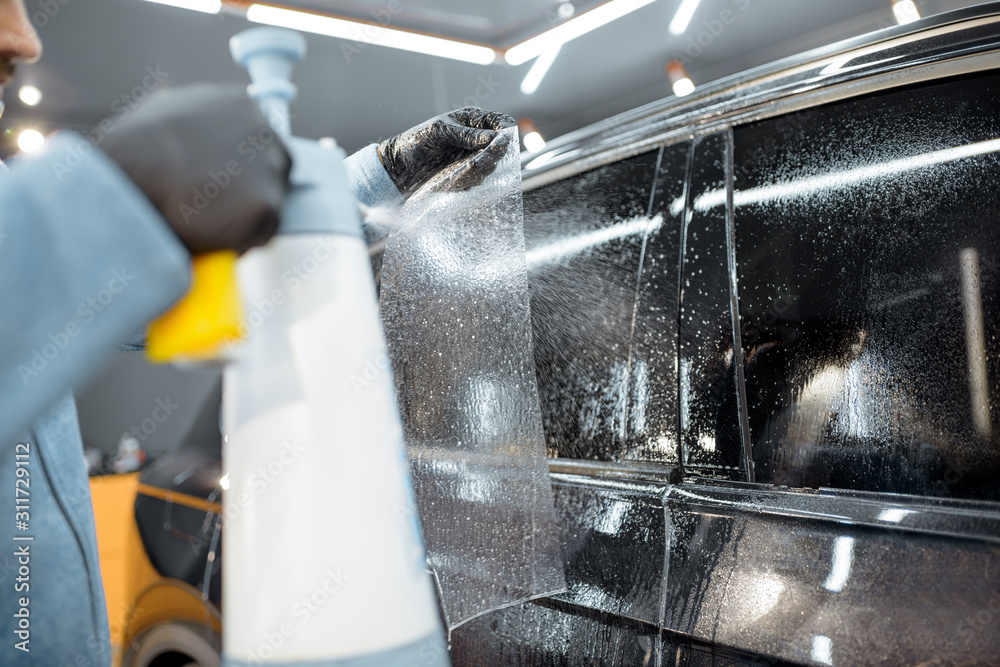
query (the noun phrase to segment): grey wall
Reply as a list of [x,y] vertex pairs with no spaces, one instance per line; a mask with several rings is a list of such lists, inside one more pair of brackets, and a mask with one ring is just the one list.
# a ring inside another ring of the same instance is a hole
[[76,394],[84,445],[114,452],[122,434],[135,428],[143,447],[151,457],[165,452],[181,440],[190,428],[196,416],[220,380],[220,371],[211,369],[195,370],[153,365],[147,362],[143,354],[136,352],[122,352],[115,356],[102,373]]

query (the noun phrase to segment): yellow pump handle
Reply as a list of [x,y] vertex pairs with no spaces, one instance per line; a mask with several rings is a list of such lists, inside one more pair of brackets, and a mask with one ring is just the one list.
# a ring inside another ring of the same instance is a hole
[[215,358],[223,345],[241,340],[240,323],[243,313],[237,285],[236,272],[237,253],[233,251],[220,251],[194,257],[192,263],[192,281],[188,292],[172,307],[150,323],[147,330],[147,357],[156,364],[180,360],[205,360]]

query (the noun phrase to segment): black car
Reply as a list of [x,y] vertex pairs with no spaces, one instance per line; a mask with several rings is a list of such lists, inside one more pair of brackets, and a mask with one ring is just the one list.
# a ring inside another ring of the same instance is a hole
[[[450,640],[455,665],[1000,665],[1000,3],[991,3],[874,33],[703,87],[693,96],[649,105],[559,139],[523,161],[524,209],[536,367],[569,592],[486,614],[454,630]],[[175,540],[199,543],[198,559],[178,572],[217,603],[216,523],[200,517]],[[177,470],[166,460],[146,471],[146,484],[169,484]],[[163,517],[162,499],[140,495],[139,516]],[[153,537],[147,521],[147,548],[166,549],[166,536]]]

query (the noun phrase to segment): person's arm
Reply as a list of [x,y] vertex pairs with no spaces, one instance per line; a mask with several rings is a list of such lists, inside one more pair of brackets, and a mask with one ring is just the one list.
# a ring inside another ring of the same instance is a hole
[[400,207],[404,203],[404,199],[397,187],[389,176],[377,154],[377,144],[371,144],[346,158],[344,163],[347,171],[349,185],[353,195],[360,203],[369,208],[384,207]]
[[188,286],[190,255],[142,191],[125,174],[116,163],[80,135],[67,132],[54,137],[41,153],[19,161],[0,181],[0,365],[0,442],[38,415],[95,371],[125,338],[176,301]]
[[398,207],[415,191],[439,172],[462,159],[473,157],[456,176],[454,186],[464,189],[478,185],[494,170],[496,161],[503,155],[506,145],[500,137],[500,131],[516,124],[513,118],[505,114],[486,111],[473,107],[465,107],[434,118],[380,143],[367,146],[345,160],[351,190],[357,200],[369,208],[386,206]]
[[[67,133],[54,137],[43,152],[23,159],[0,184],[0,442],[32,420],[98,368],[117,346],[183,295],[188,285],[190,255],[225,250],[244,251],[267,242],[276,230],[288,186],[291,158],[243,87],[202,85],[169,90],[154,96],[127,117],[118,119],[98,148],[79,135]],[[262,138],[250,151],[247,141]]]

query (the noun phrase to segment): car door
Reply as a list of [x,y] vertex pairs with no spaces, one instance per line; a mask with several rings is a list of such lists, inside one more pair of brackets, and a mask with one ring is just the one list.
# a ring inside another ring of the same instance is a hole
[[[536,357],[569,592],[486,615],[453,633],[456,665],[489,655],[491,664],[993,664],[1000,659],[1000,484],[994,423],[999,395],[998,272],[998,76],[986,74],[891,90],[718,131],[565,179],[525,195],[528,249],[563,247],[561,259],[531,278]],[[655,172],[644,219],[639,186]]]
[[[790,661],[818,664],[990,664],[1000,659],[1000,634],[996,630],[1000,568],[997,524],[1000,495],[1000,453],[994,429],[1000,386],[997,343],[1000,252],[998,177],[1000,76],[981,74],[884,91],[739,127],[733,130],[731,266],[744,380],[737,407],[749,456],[748,484],[681,486],[682,503],[724,515],[728,533],[710,551],[718,557],[697,618],[666,614],[676,629],[723,645]],[[670,570],[674,610],[691,606],[683,591],[685,564]],[[690,581],[706,581],[695,571]]]

